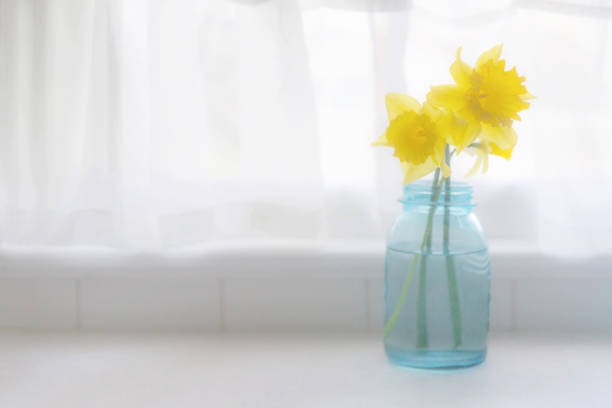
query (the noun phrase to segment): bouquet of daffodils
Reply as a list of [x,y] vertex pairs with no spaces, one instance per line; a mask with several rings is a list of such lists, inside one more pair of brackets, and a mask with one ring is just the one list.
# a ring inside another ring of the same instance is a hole
[[[526,78],[518,75],[515,68],[507,70],[505,61],[501,58],[502,44],[482,53],[473,68],[461,59],[461,48],[457,49],[456,58],[450,67],[450,72],[455,83],[450,85],[433,86],[422,104],[410,96],[391,92],[386,97],[389,126],[373,145],[393,147],[395,156],[399,159],[404,175],[404,183],[407,184],[434,172],[432,187],[432,203],[437,203],[442,185],[450,192],[451,158],[465,151],[475,156],[476,160],[468,176],[480,171],[487,172],[489,153],[509,159],[517,142],[517,135],[513,127],[514,121],[520,120],[519,112],[528,108],[530,99],[534,98],[523,84]],[[398,304],[385,325],[385,337],[390,332],[398,318],[418,256],[414,256]],[[461,342],[461,319],[456,287],[450,287],[453,323],[456,348]],[[429,221],[423,237],[422,250],[431,239],[434,204],[430,210]],[[446,264],[450,286],[454,286],[452,257]],[[448,251],[448,224],[444,225],[444,246]],[[420,343],[427,342],[422,337]]]

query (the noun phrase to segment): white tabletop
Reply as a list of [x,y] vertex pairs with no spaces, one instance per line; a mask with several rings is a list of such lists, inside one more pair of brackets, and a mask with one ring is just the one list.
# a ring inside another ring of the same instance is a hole
[[419,370],[394,367],[386,361],[378,336],[358,333],[327,335],[269,334],[144,333],[56,331],[0,331],[0,407],[148,407],[428,407],[612,407],[612,336],[592,335],[496,333],[491,336],[489,354],[485,364],[465,370]]

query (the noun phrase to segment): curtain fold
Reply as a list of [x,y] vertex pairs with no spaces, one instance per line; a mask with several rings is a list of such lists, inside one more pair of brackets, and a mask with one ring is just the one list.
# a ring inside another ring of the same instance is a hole
[[[459,45],[463,46],[465,60],[473,61],[482,50],[502,41],[509,65],[516,65],[536,99],[517,127],[519,142],[511,162],[493,159],[488,174],[467,180],[475,185],[478,213],[490,238],[528,243],[547,253],[578,256],[612,252],[612,221],[606,211],[612,207],[612,103],[612,43],[610,2],[583,1],[489,2],[485,1],[235,0],[132,0],[0,0],[0,245],[105,246],[119,248],[157,250],[236,239],[382,240],[391,220],[400,211],[401,173],[390,152],[369,145],[385,127],[384,93],[391,91],[404,92],[423,100],[430,84],[450,83],[448,68]],[[457,162],[456,176],[466,173],[470,160]]]

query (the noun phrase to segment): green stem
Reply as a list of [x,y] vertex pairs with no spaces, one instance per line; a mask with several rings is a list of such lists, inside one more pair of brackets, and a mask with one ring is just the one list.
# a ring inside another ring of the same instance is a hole
[[[443,237],[443,252],[445,256],[446,263],[448,287],[452,321],[454,342],[454,348],[460,347],[462,340],[462,322],[458,288],[454,260],[449,251],[450,233],[450,211],[451,189],[451,181],[450,176],[445,179],[445,205],[444,214]],[[448,164],[450,160],[449,147],[446,144],[445,153],[445,157]]]
[[426,295],[426,279],[427,255],[423,253],[420,264],[419,281],[417,296],[417,337],[416,346],[418,349],[427,348],[428,344],[427,318]]
[[[393,312],[384,327],[384,337],[387,337],[395,325],[405,301],[407,294],[413,275],[416,264],[421,257],[427,245],[431,246],[431,238],[433,226],[433,219],[441,188],[440,175],[440,170],[438,167],[434,174],[434,180],[432,184],[432,206],[429,211],[427,224],[420,249],[420,253],[415,254],[413,258],[403,284],[401,293]],[[422,309],[423,316],[425,316],[425,309]],[[425,332],[426,334],[426,324],[424,324]]]
[[415,254],[409,267],[409,269],[403,284],[402,290],[394,311],[385,325],[384,330],[384,337],[386,338],[395,325],[400,313],[402,307],[404,303],[412,278],[414,270],[415,265],[418,261],[419,257],[419,254]]
[[438,167],[435,173],[432,188],[431,200],[432,204],[428,215],[427,232],[421,250],[422,255],[420,260],[419,283],[417,294],[417,335],[416,348],[428,348],[427,315],[427,295],[426,291],[427,267],[427,254],[431,253],[433,220],[440,192],[441,186],[439,182],[440,176],[440,171]]

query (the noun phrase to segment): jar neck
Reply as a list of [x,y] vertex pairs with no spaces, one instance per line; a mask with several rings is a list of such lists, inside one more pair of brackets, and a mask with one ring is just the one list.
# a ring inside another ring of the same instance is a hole
[[[432,206],[432,205],[470,208],[474,206],[472,200],[472,188],[468,183],[451,181],[450,186],[443,182],[437,186],[433,186],[432,181],[420,180],[404,186],[403,196],[400,202],[404,204],[404,208],[414,206]],[[440,189],[436,192],[436,187]]]

